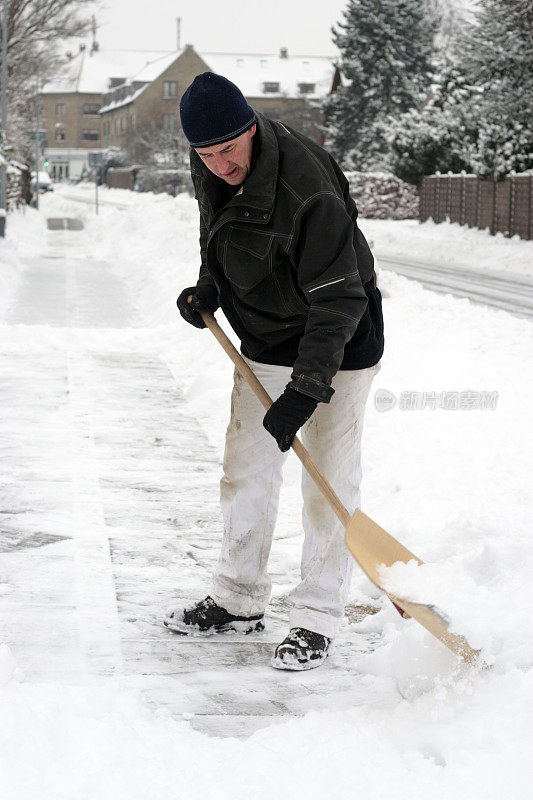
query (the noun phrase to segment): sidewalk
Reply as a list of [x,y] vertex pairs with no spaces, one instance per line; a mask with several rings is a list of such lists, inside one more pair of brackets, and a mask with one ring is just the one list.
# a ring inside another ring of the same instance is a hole
[[[353,673],[355,656],[373,646],[376,636],[343,635],[329,663],[315,673],[295,676],[271,670],[269,661],[275,645],[287,634],[286,603],[283,597],[273,603],[265,633],[247,637],[192,639],[175,636],[161,625],[162,613],[172,604],[202,597],[218,552],[222,526],[217,502],[221,455],[208,442],[197,421],[187,413],[186,404],[166,364],[150,346],[150,330],[142,328],[123,285],[105,262],[93,260],[83,230],[49,230],[43,257],[28,262],[17,296],[7,312],[0,350],[1,527],[0,532],[0,641],[8,645],[27,681],[83,684],[113,680],[140,690],[153,707],[165,707],[173,715],[190,717],[192,727],[219,735],[245,735],[278,719],[321,707],[342,708],[371,700],[368,689],[359,689]],[[283,553],[272,559],[272,576],[283,575]],[[82,242],[88,258],[72,258],[75,243]],[[381,686],[378,704],[388,703]]]

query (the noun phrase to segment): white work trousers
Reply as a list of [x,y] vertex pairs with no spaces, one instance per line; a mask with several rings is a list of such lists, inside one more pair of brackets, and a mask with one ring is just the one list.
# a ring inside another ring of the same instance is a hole
[[[227,430],[221,489],[221,505],[225,527],[220,557],[214,575],[210,594],[217,603],[234,615],[249,616],[263,613],[270,599],[271,583],[267,567],[276,520],[283,465],[288,454],[280,451],[275,439],[261,426],[265,411],[246,382],[236,370],[231,403],[231,419]],[[304,538],[301,566],[301,583],[288,595],[292,605],[289,618],[290,627],[303,627],[333,639],[338,629],[344,612],[354,562],[344,543],[344,529],[328,503],[306,471],[302,469],[303,522]],[[350,513],[360,506],[361,458],[361,440],[364,411],[372,380],[381,367],[377,364],[371,368],[338,372],[331,383],[335,391],[328,404],[319,403],[315,412],[299,433],[305,446]],[[289,381],[292,368],[258,363],[246,360],[273,399],[280,395]]]

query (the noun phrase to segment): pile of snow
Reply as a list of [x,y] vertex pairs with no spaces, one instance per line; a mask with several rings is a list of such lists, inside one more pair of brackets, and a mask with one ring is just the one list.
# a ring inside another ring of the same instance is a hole
[[418,219],[419,211],[419,196],[416,187],[401,180],[391,173],[370,173],[350,171],[345,173],[350,185],[350,191],[356,202],[360,217],[372,219],[393,220]]
[[[505,675],[479,675],[475,681],[464,677],[412,698],[383,701],[335,712],[315,712],[257,732],[247,740],[209,738],[191,729],[187,721],[151,712],[136,693],[114,681],[94,687],[49,685],[12,684],[0,691],[1,736],[0,763],[0,795],[11,800],[51,800],[81,798],[89,800],[175,800],[180,797],[189,800],[270,800],[277,797],[346,800],[371,797],[410,800],[414,798],[501,800],[505,797],[525,800],[532,779],[531,758],[532,674],[514,670]],[[371,693],[376,680],[367,675],[353,675],[363,691]],[[390,684],[383,677],[376,682],[383,699],[391,695]]]
[[21,265],[18,256],[17,250],[11,241],[6,238],[0,238],[0,314],[2,314],[9,305],[20,278]]
[[499,232],[492,237],[488,230],[481,231],[467,226],[449,222],[437,224],[430,220],[422,223],[412,220],[405,220],[392,223],[373,219],[365,219],[360,223],[366,237],[372,240],[378,261],[380,256],[393,258],[398,256],[428,263],[437,263],[495,273],[507,272],[519,275],[533,276],[533,242],[520,239],[517,235],[509,239]]
[[42,240],[44,232],[44,219],[34,209],[25,205],[20,209],[8,214],[6,218],[5,237],[0,237],[0,318],[10,304],[14,297],[24,268],[22,258],[32,255],[42,247]]

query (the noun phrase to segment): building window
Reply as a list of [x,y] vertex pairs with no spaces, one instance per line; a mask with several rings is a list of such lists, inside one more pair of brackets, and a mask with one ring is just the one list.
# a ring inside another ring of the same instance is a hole
[[63,103],[57,103],[56,106],[56,116],[65,116],[65,104]]
[[104,121],[103,124],[103,135],[104,137],[108,137],[109,135],[109,121]]
[[280,89],[280,86],[279,82],[264,82],[263,85],[263,92],[266,93],[278,93]]
[[315,92],[315,83],[299,83],[298,86],[300,94],[311,94]]
[[277,120],[279,119],[279,110],[276,108],[265,108],[263,112],[266,117],[270,119]]
[[135,113],[132,113],[130,119],[131,129],[135,129],[135,123],[136,119],[135,117]]
[[178,85],[176,81],[163,81],[163,98],[177,98],[178,94]]
[[172,131],[176,129],[177,119],[175,114],[163,114],[163,129]]
[[100,108],[100,105],[96,103],[87,103],[83,105],[83,115],[88,116],[93,116],[97,115]]
[[267,68],[268,64],[268,60],[266,59],[261,59],[260,62],[260,67],[263,69]]
[[115,135],[118,136],[120,131],[119,125],[120,123],[118,116],[115,120]]
[[99,141],[100,139],[100,135],[99,131],[95,130],[89,130],[85,129],[87,130],[83,130],[83,135],[82,137],[84,141]]
[[66,131],[63,129],[56,129],[55,134],[55,139],[57,142],[61,142],[66,140]]
[[120,128],[121,132],[124,132],[126,128],[126,117],[124,116],[123,115],[120,119]]

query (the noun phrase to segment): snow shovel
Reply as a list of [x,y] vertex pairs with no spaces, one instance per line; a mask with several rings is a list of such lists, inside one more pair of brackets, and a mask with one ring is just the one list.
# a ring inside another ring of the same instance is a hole
[[[295,437],[292,448],[331,506],[345,529],[345,541],[348,549],[365,574],[380,591],[388,596],[402,616],[413,618],[433,635],[467,662],[474,662],[479,656],[479,652],[470,647],[465,638],[450,631],[446,616],[434,606],[411,602],[389,594],[381,585],[378,569],[382,565],[389,567],[399,561],[405,563],[415,560],[420,566],[423,562],[371,519],[358,509],[350,515],[299,439]],[[242,376],[248,383],[266,410],[272,405],[272,400],[260,382],[213,317],[209,312],[201,310],[198,313],[231,359]]]

